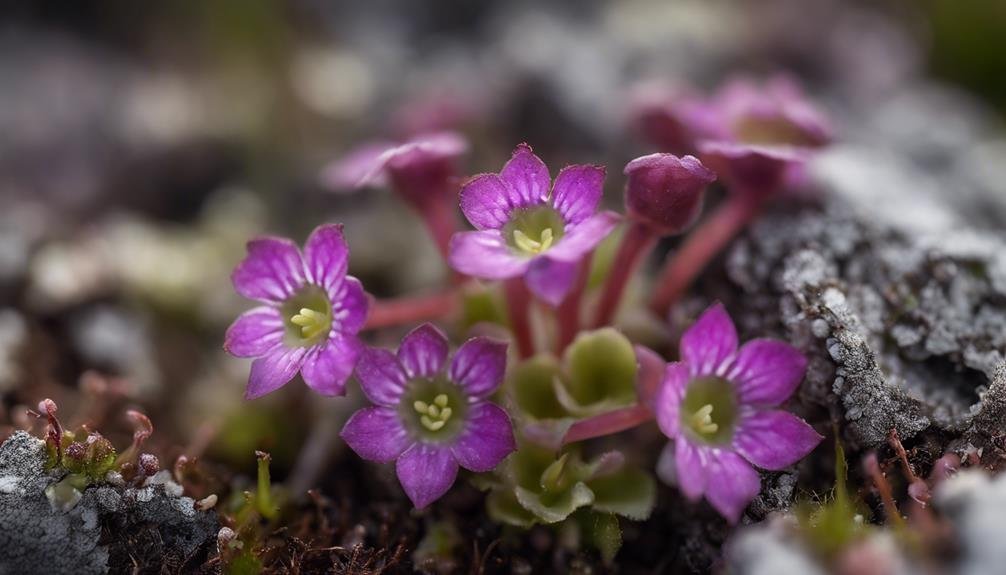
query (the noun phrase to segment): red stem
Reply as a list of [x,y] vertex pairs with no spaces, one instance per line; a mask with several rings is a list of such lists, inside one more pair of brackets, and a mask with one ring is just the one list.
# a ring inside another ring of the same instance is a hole
[[655,245],[658,237],[649,227],[642,223],[634,221],[630,224],[623,237],[620,246],[613,263],[598,306],[594,321],[594,327],[600,327],[610,324],[616,312],[626,285],[630,277],[644,257]]
[[590,252],[580,264],[579,274],[573,289],[560,304],[556,312],[558,323],[557,354],[561,354],[572,341],[580,330],[580,322],[582,297],[589,279],[593,252]]
[[681,297],[707,265],[760,212],[761,203],[750,194],[734,193],[708,218],[691,234],[680,249],[665,265],[658,280],[656,290],[652,297],[650,304],[651,309],[661,317],[665,317],[670,309]]
[[450,239],[457,230],[457,217],[454,210],[455,204],[455,197],[449,194],[442,194],[437,197],[416,206],[429,232],[445,262],[448,261]]
[[520,358],[525,359],[531,357],[534,353],[534,348],[529,317],[530,295],[521,277],[505,280],[503,285],[505,294],[510,327],[515,340]]
[[615,410],[578,421],[571,426],[564,436],[562,441],[563,445],[598,437],[614,434],[635,427],[652,419],[654,414],[643,405],[635,405],[630,407]]
[[454,289],[428,295],[406,298],[377,301],[373,302],[364,329],[376,329],[409,323],[441,318],[453,312],[459,303],[459,295]]

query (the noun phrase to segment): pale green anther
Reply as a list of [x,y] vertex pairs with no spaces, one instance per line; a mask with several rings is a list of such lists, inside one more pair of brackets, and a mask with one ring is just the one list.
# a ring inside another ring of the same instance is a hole
[[514,244],[521,250],[530,254],[537,254],[545,251],[552,245],[554,238],[554,234],[552,228],[546,228],[542,231],[539,240],[533,240],[520,230],[514,230]]
[[300,326],[302,336],[307,339],[313,338],[320,334],[329,327],[329,323],[325,314],[316,311],[308,308],[301,308],[297,314],[293,315],[290,319],[291,323]]
[[448,406],[449,400],[447,394],[439,394],[434,399],[432,403],[416,400],[413,404],[414,409],[420,416],[420,423],[427,429],[431,431],[437,431],[443,428],[451,417],[453,410]]
[[427,412],[431,417],[435,418],[439,418],[441,414],[440,413],[440,409],[437,405],[432,405],[428,408]]
[[449,407],[444,407],[441,411],[440,416],[443,421],[447,421],[451,416],[453,410]]
[[719,428],[718,424],[712,422],[712,418],[713,406],[710,404],[706,404],[696,411],[692,416],[691,421],[693,429],[698,432],[704,434],[713,434],[717,432]]
[[434,403],[440,407],[443,408],[448,405],[449,399],[446,394],[438,394],[434,399]]

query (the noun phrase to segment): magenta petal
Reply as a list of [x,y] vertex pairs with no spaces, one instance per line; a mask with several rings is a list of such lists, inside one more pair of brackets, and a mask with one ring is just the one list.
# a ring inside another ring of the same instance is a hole
[[383,160],[381,155],[392,146],[393,142],[378,142],[370,142],[350,151],[348,154],[325,167],[321,175],[322,184],[335,191],[352,191],[369,184],[382,184],[373,174],[383,174],[380,169]]
[[255,399],[278,389],[293,379],[302,365],[305,356],[309,349],[304,347],[288,348],[282,345],[278,345],[263,356],[253,361],[245,394],[245,399]]
[[354,336],[349,336],[339,333],[333,333],[329,340],[323,345],[316,346],[305,356],[301,372],[303,378],[308,387],[322,395],[329,396],[345,395],[346,382],[352,374],[363,347],[360,341]]
[[569,228],[561,239],[546,252],[549,257],[555,260],[574,262],[578,261],[597,246],[614,228],[621,217],[614,212],[606,211],[592,216]]
[[462,387],[469,396],[480,399],[489,396],[502,382],[506,365],[507,343],[485,337],[476,337],[469,340],[458,349],[452,361],[449,372],[450,380]]
[[747,404],[778,405],[789,398],[802,381],[806,370],[807,360],[796,348],[784,342],[770,339],[756,339],[748,342],[740,348],[726,377],[734,382],[742,402]]
[[347,271],[349,250],[344,237],[341,225],[325,224],[317,227],[309,236],[304,247],[304,259],[308,281],[325,289],[330,299],[334,300]]
[[474,227],[480,230],[490,230],[502,228],[509,220],[514,207],[510,202],[510,189],[500,176],[496,174],[481,174],[473,178],[464,184],[460,192],[460,207],[465,216]]
[[283,320],[276,308],[265,306],[260,306],[247,311],[240,315],[228,329],[225,335],[224,346],[225,351],[237,357],[257,357],[263,355],[271,349],[281,343],[284,335],[284,327]]
[[605,176],[605,170],[604,166],[582,165],[574,165],[563,168],[558,175],[553,186],[552,201],[554,208],[560,213],[567,224],[578,224],[595,213],[603,193],[603,183]]
[[693,376],[715,375],[722,376],[727,366],[726,361],[737,351],[738,337],[734,324],[721,303],[716,303],[705,311],[695,324],[686,331],[681,339],[680,346],[681,357],[688,366]]
[[547,255],[532,259],[525,275],[525,282],[530,291],[539,299],[556,308],[572,290],[579,275],[579,262],[566,262],[553,259]]
[[448,341],[446,336],[437,328],[431,324],[427,323],[414,329],[403,338],[397,353],[398,360],[410,378],[431,377],[437,374],[442,370],[448,354]]
[[342,282],[339,289],[332,300],[333,311],[333,328],[345,334],[357,334],[363,327],[367,318],[370,302],[359,280],[351,276],[346,276]]
[[408,378],[395,355],[385,349],[365,348],[361,354],[356,369],[356,376],[365,395],[375,404],[392,407],[396,407],[405,388]]
[[683,438],[679,438],[675,443],[674,453],[675,459],[675,476],[680,491],[691,501],[698,501],[707,489],[707,485],[720,480],[720,478],[712,477],[708,468],[709,460],[709,453],[704,449],[695,446]]
[[263,237],[247,242],[247,256],[238,265],[231,276],[234,287],[239,294],[245,297],[269,303],[280,303],[300,289],[305,284],[304,267],[300,253],[296,245],[289,240],[283,238]]
[[516,207],[526,207],[545,203],[549,196],[551,180],[547,167],[533,152],[529,145],[522,143],[516,147],[511,158],[504,166],[499,175],[508,185],[510,189],[509,205]]
[[414,443],[401,423],[396,411],[392,408],[379,406],[361,409],[355,412],[346,423],[340,435],[350,448],[362,458],[383,463],[393,461]]
[[506,412],[495,404],[484,402],[472,406],[467,418],[464,430],[450,450],[461,467],[476,472],[486,472],[492,470],[508,455],[515,450],[516,446],[510,419]]
[[735,453],[729,451],[717,450],[710,454],[708,471],[710,479],[706,489],[706,498],[718,512],[732,524],[737,523],[743,511],[760,491],[760,477],[747,461]]
[[504,242],[499,232],[494,231],[459,232],[451,238],[449,249],[449,261],[452,268],[463,274],[479,278],[492,280],[505,279],[522,275],[527,268],[529,260],[516,256]]
[[665,435],[673,439],[680,435],[680,421],[679,412],[680,404],[683,399],[689,379],[688,367],[679,361],[667,365],[659,391],[656,398],[655,413],[658,425]]
[[398,458],[396,469],[399,480],[406,493],[416,508],[423,508],[439,498],[447,492],[454,482],[458,471],[458,464],[448,447],[416,443]]
[[737,452],[753,464],[764,469],[778,470],[788,467],[803,458],[818,445],[823,438],[807,423],[794,415],[783,411],[773,410],[756,412],[742,418],[734,435],[733,445]]

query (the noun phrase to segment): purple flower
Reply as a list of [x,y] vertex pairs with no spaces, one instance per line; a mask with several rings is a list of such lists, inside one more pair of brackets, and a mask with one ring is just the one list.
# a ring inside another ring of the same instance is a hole
[[270,393],[290,381],[299,371],[308,387],[323,395],[344,395],[346,381],[352,373],[362,346],[356,335],[365,323],[369,304],[360,282],[347,274],[349,251],[340,225],[327,224],[316,228],[305,243],[303,256],[294,242],[284,238],[262,237],[250,241],[247,246],[248,256],[233,270],[232,279],[237,293],[265,304],[245,312],[227,330],[223,349],[238,357],[254,357],[245,397],[251,399]]
[[656,417],[661,430],[674,441],[661,457],[661,476],[673,475],[681,491],[693,502],[704,496],[729,521],[736,522],[747,505],[760,492],[760,478],[752,465],[771,470],[786,468],[806,456],[823,439],[809,424],[792,414],[775,408],[788,399],[802,381],[807,361],[800,352],[784,342],[768,339],[755,339],[738,348],[738,337],[734,324],[721,304],[715,304],[683,335],[680,346],[681,361],[668,364],[656,404]]
[[731,141],[748,144],[763,145],[776,145],[815,148],[827,144],[832,138],[832,130],[826,116],[812,105],[796,81],[789,76],[780,74],[769,78],[760,85],[749,78],[739,77],[725,84],[714,98],[714,106],[719,112],[724,131],[729,133]]
[[497,280],[523,276],[530,291],[549,304],[557,306],[571,289],[577,274],[577,265],[616,225],[619,216],[612,212],[595,213],[601,197],[605,169],[599,166],[574,165],[561,169],[553,185],[547,168],[527,144],[520,144],[499,174],[483,174],[476,176],[463,185],[460,200],[462,212],[478,231],[457,233],[451,240],[449,261],[452,267],[463,274],[485,279]]
[[701,211],[704,191],[708,185],[716,179],[715,175],[693,156],[678,157],[671,154],[659,153],[636,158],[627,164],[624,171],[627,177],[625,196],[626,209],[630,217],[646,223],[657,233],[664,235],[678,234],[693,224]]
[[424,324],[411,332],[403,339],[396,355],[384,349],[368,349],[363,352],[356,372],[365,395],[376,405],[356,411],[340,433],[344,440],[361,458],[381,462],[396,460],[397,474],[404,490],[417,508],[423,508],[442,496],[454,482],[459,466],[474,472],[489,472],[516,448],[510,420],[506,412],[487,399],[501,384],[505,372],[507,344],[478,336],[463,344],[447,367],[448,342],[443,333],[430,324]]
[[794,181],[795,173],[802,173],[802,169],[807,158],[805,151],[798,148],[775,146],[766,146],[709,141],[701,143],[699,147],[703,161],[729,184],[732,192],[760,199],[768,198],[786,190],[788,184]]

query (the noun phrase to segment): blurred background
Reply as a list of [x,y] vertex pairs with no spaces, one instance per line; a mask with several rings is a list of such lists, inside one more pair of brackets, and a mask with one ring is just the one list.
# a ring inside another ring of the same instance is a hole
[[[240,400],[249,362],[228,358],[220,348],[224,329],[246,305],[230,288],[229,275],[251,235],[273,231],[301,240],[319,222],[344,222],[353,253],[351,269],[376,296],[394,296],[440,284],[444,267],[417,219],[387,189],[331,192],[320,177],[326,165],[369,140],[396,141],[430,130],[457,129],[473,142],[464,173],[496,171],[515,144],[527,140],[554,170],[568,162],[607,164],[608,203],[620,205],[621,166],[650,149],[629,129],[629,93],[642,82],[658,81],[708,93],[734,74],[793,73],[834,121],[840,143],[866,147],[939,193],[966,197],[975,226],[1002,226],[1002,204],[979,199],[1006,195],[1006,142],[1001,127],[1006,105],[1006,4],[1000,0],[695,0],[439,1],[227,0],[157,3],[107,0],[88,2],[0,2],[0,387],[2,432],[33,425],[23,410],[45,396],[58,400],[70,421],[122,426],[122,406],[142,405],[160,431],[152,439],[167,453],[210,451],[213,460],[250,470],[256,447],[272,450],[278,477],[288,474],[309,434],[310,417],[290,419],[289,411],[352,410],[351,403],[306,398],[295,385],[252,404]],[[870,190],[883,202],[886,190],[879,184]]]

